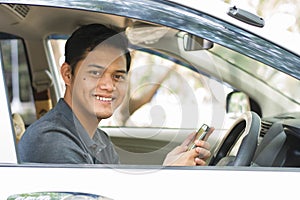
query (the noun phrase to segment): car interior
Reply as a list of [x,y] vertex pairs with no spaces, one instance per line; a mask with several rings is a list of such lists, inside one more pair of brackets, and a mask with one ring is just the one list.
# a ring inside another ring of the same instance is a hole
[[14,128],[16,144],[28,126],[52,108],[63,95],[64,85],[60,77],[59,68],[63,61],[64,44],[69,35],[77,28],[84,24],[95,23],[104,24],[126,34],[130,42],[130,48],[134,56],[134,65],[130,77],[130,98],[137,99],[147,96],[147,101],[136,106],[129,116],[125,116],[120,108],[116,115],[100,123],[100,128],[106,131],[115,145],[123,164],[134,165],[160,165],[168,152],[181,143],[191,132],[196,130],[205,122],[216,129],[209,139],[212,147],[212,156],[208,161],[208,165],[215,166],[287,167],[300,167],[300,95],[294,94],[300,84],[298,79],[251,57],[230,49],[214,41],[194,35],[186,31],[130,17],[98,12],[55,7],[15,4],[0,4],[0,40],[1,62],[3,67],[7,91],[7,99],[10,106]]

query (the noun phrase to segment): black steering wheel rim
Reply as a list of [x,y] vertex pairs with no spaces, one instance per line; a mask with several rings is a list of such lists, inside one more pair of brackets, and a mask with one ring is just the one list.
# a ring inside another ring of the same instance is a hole
[[228,154],[232,148],[236,143],[240,137],[243,137],[242,141],[239,148],[236,156],[229,158],[225,165],[238,166],[250,166],[256,149],[260,132],[261,126],[261,119],[256,113],[251,111],[247,111],[238,118],[231,127],[225,135],[219,147],[211,159],[209,165],[217,165],[222,159],[226,158]]

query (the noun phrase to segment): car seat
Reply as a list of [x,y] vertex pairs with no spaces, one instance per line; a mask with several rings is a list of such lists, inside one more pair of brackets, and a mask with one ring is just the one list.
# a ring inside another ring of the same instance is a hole
[[25,131],[25,124],[23,120],[23,119],[20,114],[17,113],[13,113],[12,116],[14,129],[16,138],[16,140],[17,144],[20,140]]

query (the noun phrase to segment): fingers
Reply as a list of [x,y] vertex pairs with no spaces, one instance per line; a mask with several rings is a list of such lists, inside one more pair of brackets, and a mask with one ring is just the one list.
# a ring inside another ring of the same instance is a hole
[[198,165],[202,166],[206,165],[206,160],[211,156],[211,152],[209,150],[199,147],[198,147],[192,150],[192,151],[194,150],[195,152],[196,157],[195,155],[194,160],[194,161],[196,165]]
[[201,166],[205,166],[206,164],[207,163],[203,160],[197,157],[195,159],[195,164]]
[[202,147],[197,147],[189,151],[185,152],[186,156],[187,159],[191,161],[188,163],[193,163],[193,165],[202,165],[200,166],[206,165],[206,163],[205,161],[211,156],[211,152],[207,149]]
[[210,148],[210,144],[208,142],[202,140],[198,141],[195,141],[195,145],[198,146],[190,151],[194,152],[193,155],[194,156],[196,165],[206,165],[206,162],[205,162],[211,155]]
[[196,147],[198,148],[195,148],[195,151],[197,155],[197,157],[205,160],[211,156],[211,152],[208,150],[200,147]]
[[[185,166],[202,165],[200,166],[206,165],[206,160],[211,156],[211,152],[208,150],[211,148],[209,143],[206,140],[211,133],[213,132],[214,128],[212,128],[207,135],[207,137],[202,140],[195,140],[196,138],[195,139],[196,132],[191,133],[184,141],[180,146],[178,146],[171,151],[167,156],[164,161],[163,165],[170,165]],[[197,147],[188,151],[188,146],[191,142],[196,144],[194,145]]]
[[205,149],[210,150],[211,146],[209,145],[211,144],[206,141],[202,140],[197,140],[194,142],[197,147],[201,147]]
[[211,155],[209,150],[206,149],[201,147],[197,147],[189,151],[185,151],[187,150],[187,147],[179,146],[178,146],[172,150],[172,151],[168,153],[163,163],[164,166],[187,166],[204,165],[206,164],[205,160]]

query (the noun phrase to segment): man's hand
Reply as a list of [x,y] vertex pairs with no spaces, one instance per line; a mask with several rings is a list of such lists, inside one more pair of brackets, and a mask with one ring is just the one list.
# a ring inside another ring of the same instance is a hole
[[197,147],[189,151],[187,151],[188,147],[188,144],[193,141],[194,135],[197,133],[191,133],[181,145],[173,149],[166,157],[163,163],[164,166],[185,166],[206,165],[205,159],[206,160],[207,159],[211,156],[211,152],[209,150],[210,148],[210,144],[206,141],[202,140],[198,141],[198,140],[194,141]]

